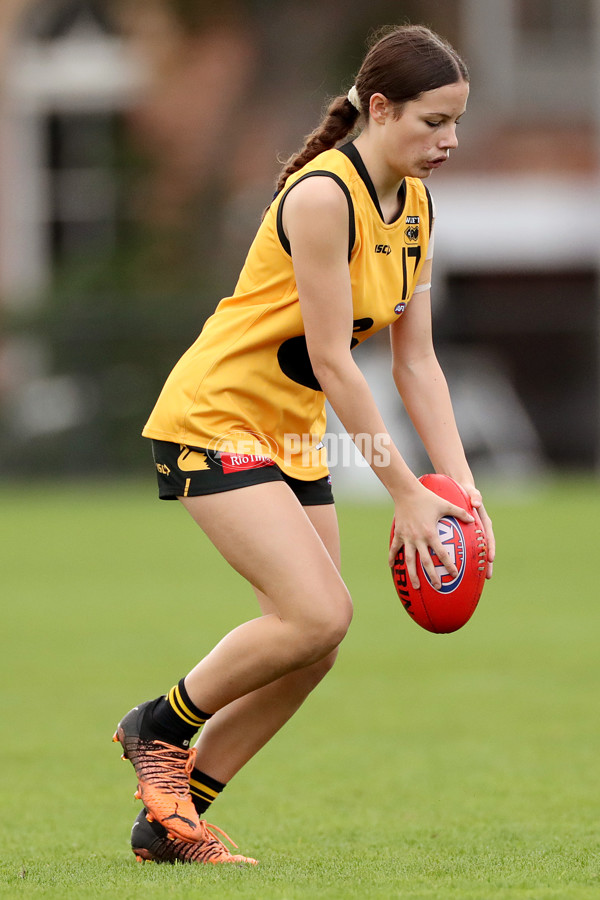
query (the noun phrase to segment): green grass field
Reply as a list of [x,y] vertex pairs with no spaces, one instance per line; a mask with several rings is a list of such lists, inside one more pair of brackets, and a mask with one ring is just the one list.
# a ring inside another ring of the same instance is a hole
[[118,718],[132,705],[166,690],[227,630],[256,611],[249,591],[219,558],[178,505],[157,502],[152,484],[0,489],[2,565],[2,721],[0,897],[231,898],[404,898],[497,900],[597,898],[600,894],[599,659],[600,606],[596,564],[600,483],[576,481],[547,486],[526,498],[491,490],[489,500],[500,544],[496,573],[468,627],[452,636],[434,636],[412,624],[396,598],[385,560],[390,508],[340,505],[345,576],[355,599],[356,615],[337,666],[296,717],[228,787],[209,817],[233,836],[243,852],[261,859],[258,869],[138,865],[129,849],[129,829],[138,809],[133,772],[110,739]]

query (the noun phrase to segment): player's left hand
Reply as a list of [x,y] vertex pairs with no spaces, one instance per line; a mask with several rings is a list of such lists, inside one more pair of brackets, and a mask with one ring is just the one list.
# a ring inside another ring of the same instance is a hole
[[469,496],[472,505],[477,511],[480,517],[485,530],[487,547],[487,559],[486,578],[491,579],[493,572],[493,563],[495,556],[495,539],[493,530],[492,521],[487,512],[484,506],[481,493],[472,483],[462,483],[462,486]]

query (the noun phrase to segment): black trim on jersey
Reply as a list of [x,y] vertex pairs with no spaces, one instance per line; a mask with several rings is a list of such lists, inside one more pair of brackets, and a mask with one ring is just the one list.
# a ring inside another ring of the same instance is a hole
[[385,224],[392,224],[400,218],[403,212],[406,200],[406,184],[404,179],[398,190],[398,197],[399,209],[397,215],[389,223],[385,222],[376,191],[370,176],[359,152],[352,141],[338,148],[340,152],[347,156],[353,164],[364,183],[380,217]]
[[429,190],[425,184],[423,184],[426,194],[428,203],[429,213],[429,236],[431,237],[432,230],[433,226],[433,202],[432,197]]
[[354,211],[354,205],[348,188],[344,181],[335,173],[325,170],[315,170],[305,174],[298,179],[284,192],[277,211],[277,218],[276,223],[278,236],[282,246],[286,253],[291,256],[291,246],[283,227],[283,205],[288,193],[299,183],[307,178],[314,176],[326,176],[332,178],[340,187],[344,193],[348,204],[349,216],[349,229],[348,260],[350,260],[356,237],[356,231]]

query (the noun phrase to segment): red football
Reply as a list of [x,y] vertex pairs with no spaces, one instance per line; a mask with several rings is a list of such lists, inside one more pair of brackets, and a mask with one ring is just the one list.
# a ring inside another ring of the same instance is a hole
[[[451,577],[432,552],[432,558],[440,575],[442,584],[438,591],[433,587],[417,555],[417,568],[420,584],[419,590],[412,587],[406,568],[403,547],[397,553],[392,569],[393,580],[399,597],[408,614],[423,628],[434,633],[451,633],[465,625],[475,610],[482,592],[485,580],[487,549],[484,529],[477,511],[472,506],[468,496],[461,486],[448,476],[439,474],[426,474],[419,479],[425,487],[452,503],[465,509],[475,518],[474,523],[464,523],[450,516],[442,518],[438,524],[438,532],[443,543],[453,557],[459,575],[455,578]],[[393,523],[390,544],[394,531]]]

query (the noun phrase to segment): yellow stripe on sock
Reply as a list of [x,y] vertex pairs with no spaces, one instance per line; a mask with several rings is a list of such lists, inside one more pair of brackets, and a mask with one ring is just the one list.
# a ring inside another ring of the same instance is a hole
[[205,723],[206,719],[195,716],[184,703],[181,697],[178,685],[175,685],[168,694],[170,704],[180,717],[190,725],[194,725],[198,727]]
[[189,709],[182,703],[177,685],[170,690],[169,699],[172,707],[179,717],[189,724],[198,727],[198,722]]
[[179,689],[179,685],[175,685],[176,698],[182,709],[185,713],[191,717],[195,724],[201,725],[206,722],[206,717],[200,717],[193,713],[189,709],[184,703]]
[[207,799],[209,798],[215,799],[218,795],[219,792],[212,789],[200,782],[190,778],[190,787],[206,795]]
[[197,722],[193,721],[185,715],[183,711],[179,709],[177,701],[175,695],[175,686],[170,691],[168,695],[168,700],[171,706],[178,716],[189,725],[197,726]]
[[168,696],[168,700],[171,706],[178,716],[184,721],[188,724],[197,727],[198,723],[187,716],[184,713],[178,706],[178,703],[175,696],[175,687],[170,690]]

